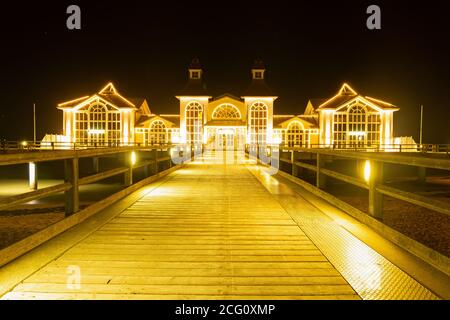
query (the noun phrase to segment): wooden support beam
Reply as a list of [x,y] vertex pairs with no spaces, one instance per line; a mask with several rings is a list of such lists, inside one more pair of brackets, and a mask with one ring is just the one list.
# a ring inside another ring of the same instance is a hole
[[129,169],[125,172],[124,177],[124,185],[127,186],[131,186],[133,183],[133,169],[132,156],[132,152],[128,152],[124,154],[124,165]]
[[316,183],[316,187],[322,189],[324,189],[326,186],[326,175],[321,172],[321,168],[322,170],[325,166],[325,155],[319,154],[317,154],[317,164]]
[[70,188],[65,192],[65,212],[66,216],[68,216],[79,211],[79,161],[78,157],[73,157],[75,158],[65,160],[65,182],[70,184]]
[[368,183],[369,189],[369,206],[368,208],[369,214],[378,219],[383,219],[383,194],[377,191],[377,187],[383,184],[384,176],[383,171],[383,163],[379,161],[374,161],[370,160],[368,163],[370,164],[370,175]]
[[418,169],[418,181],[421,183],[426,183],[426,167],[420,167],[416,168]]
[[[304,168],[312,171],[317,172],[317,166],[301,162],[302,161],[296,161],[295,164],[298,167]],[[326,174],[325,171],[327,169],[321,169],[322,173]]]
[[99,157],[94,157],[92,158],[93,164],[93,170],[95,173],[99,173]]
[[119,167],[121,168],[117,168],[102,172],[89,176],[81,178],[79,178],[79,185],[83,185],[93,183],[113,176],[127,172],[130,169],[127,167]]
[[28,164],[29,182],[29,189],[32,190],[38,190],[38,173],[37,163],[35,162],[31,162]]
[[369,188],[368,184],[364,181],[360,179],[340,173],[327,169],[321,168],[321,173],[325,175],[350,184],[357,186],[361,188],[367,189]]
[[7,197],[0,199],[0,210],[4,210],[18,205],[49,196],[58,193],[63,192],[67,190],[71,187],[69,183],[60,184],[40,189],[36,191],[33,191],[17,195]]
[[298,166],[296,165],[297,155],[298,157],[298,152],[294,150],[291,150],[291,158],[290,163],[292,164],[291,167],[291,172],[292,176],[297,177],[298,177]]
[[378,192],[393,198],[404,201],[435,211],[448,215],[450,215],[450,206],[448,203],[427,197],[426,197],[402,190],[384,185],[378,185],[377,188]]
[[[155,149],[151,151],[151,158],[153,161],[153,163],[150,167],[149,165],[150,171],[150,176],[155,175],[158,173],[158,160],[159,162],[158,155],[158,151],[159,150]],[[192,147],[191,150],[192,152]]]

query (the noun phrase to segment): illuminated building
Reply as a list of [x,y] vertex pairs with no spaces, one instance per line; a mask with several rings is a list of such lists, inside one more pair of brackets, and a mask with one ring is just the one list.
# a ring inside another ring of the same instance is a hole
[[152,113],[145,99],[135,99],[122,97],[111,82],[96,94],[59,104],[58,108],[64,111],[64,134],[68,140],[81,144],[115,144],[126,145],[131,143],[150,144],[178,143],[196,145],[207,145],[217,148],[242,149],[247,145],[279,145],[295,147],[329,147],[338,148],[351,147],[382,148],[393,143],[393,114],[398,108],[384,101],[360,95],[347,84],[343,85],[335,96],[328,99],[310,99],[303,114],[291,115],[274,115],[274,103],[277,98],[265,82],[265,65],[258,59],[251,69],[251,83],[247,90],[239,97],[228,93],[213,98],[206,89],[203,79],[203,70],[197,58],[188,67],[189,77],[187,84],[176,96],[179,101],[179,114],[156,114]]

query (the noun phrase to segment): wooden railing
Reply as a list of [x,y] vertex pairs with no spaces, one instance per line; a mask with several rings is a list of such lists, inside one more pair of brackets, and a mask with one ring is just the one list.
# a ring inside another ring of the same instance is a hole
[[[384,195],[448,215],[450,215],[450,204],[445,202],[395,188],[385,184],[383,164],[390,163],[408,166],[414,166],[419,168],[419,178],[425,179],[426,168],[430,168],[450,171],[450,157],[434,157],[433,155],[413,154],[385,153],[372,153],[356,152],[348,150],[332,150],[321,148],[316,149],[284,148],[269,147],[271,151],[266,151],[266,156],[270,153],[270,162],[279,164],[283,163],[291,165],[291,175],[298,177],[298,168],[303,168],[315,173],[315,185],[317,188],[324,189],[326,184],[326,177],[330,177],[369,191],[369,202],[368,213],[373,216],[379,219],[383,219],[383,195]],[[366,161],[369,173],[367,179],[360,177],[356,177],[345,174],[326,168],[326,162],[336,158]],[[310,163],[304,162],[308,159]]]
[[[133,184],[133,170],[144,167],[146,176],[151,176],[157,174],[160,170],[170,169],[173,165],[172,158],[177,159],[177,165],[190,159],[179,158],[179,154],[174,155],[174,153],[181,153],[182,148],[179,146],[165,145],[167,146],[131,146],[112,148],[105,147],[70,150],[59,150],[44,152],[38,151],[22,153],[0,154],[0,166],[7,166],[28,163],[34,167],[33,172],[33,177],[30,172],[30,180],[33,180],[35,190],[21,194],[10,196],[0,199],[0,210],[8,209],[27,202],[63,192],[65,193],[65,211],[66,215],[70,215],[79,211],[79,186],[96,182],[104,179],[123,174],[124,176],[124,185],[129,186]],[[45,188],[37,189],[38,176],[36,167],[39,163],[47,161],[55,161],[57,160],[64,161],[65,171],[63,183]],[[98,172],[98,159],[105,156],[116,156],[122,158],[122,166],[101,172]],[[83,177],[80,177],[79,163],[79,158],[90,158],[94,158],[94,168],[95,174]],[[147,157],[135,157],[138,152]],[[144,160],[135,160],[144,158]]]

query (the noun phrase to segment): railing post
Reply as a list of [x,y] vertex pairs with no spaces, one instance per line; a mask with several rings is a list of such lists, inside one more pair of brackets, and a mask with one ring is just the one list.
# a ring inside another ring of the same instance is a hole
[[30,162],[29,165],[29,189],[32,190],[37,190],[38,188],[38,180],[37,167],[37,163],[35,162]]
[[76,155],[74,158],[65,160],[65,182],[71,184],[70,189],[65,192],[65,215],[68,216],[75,213],[79,210],[79,187],[78,183],[79,175],[79,163],[78,158]]
[[297,160],[297,155],[295,150],[291,150],[291,172],[292,176],[297,177],[298,177],[298,166],[294,164]]
[[152,158],[154,161],[151,168],[150,175],[156,175],[158,172],[158,151],[157,149],[153,149],[152,152]]
[[93,160],[93,170],[95,173],[99,173],[99,157],[95,157],[91,160]]
[[418,167],[418,181],[421,183],[425,183],[426,181],[426,167]]
[[326,175],[322,174],[321,171],[321,167],[322,169],[325,165],[325,155],[320,155],[322,154],[317,153],[317,164],[316,183],[316,187],[322,189],[324,189],[326,186]]
[[125,155],[124,163],[127,168],[128,166],[128,170],[124,173],[124,185],[127,186],[131,186],[133,183],[133,167],[132,156],[132,152],[127,152],[123,155]]
[[383,167],[383,163],[380,161],[374,161],[370,160],[370,172],[368,184],[369,186],[369,206],[368,208],[369,214],[376,218],[381,219],[383,218],[383,195],[376,190],[376,186],[383,184],[384,178]]

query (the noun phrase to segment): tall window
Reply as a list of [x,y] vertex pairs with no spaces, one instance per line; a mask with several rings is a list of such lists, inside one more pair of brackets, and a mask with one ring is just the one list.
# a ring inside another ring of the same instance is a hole
[[368,115],[367,120],[367,142],[368,146],[376,146],[380,144],[380,131],[381,123],[380,114],[378,113],[372,113]]
[[89,138],[89,143],[102,143],[106,142],[107,115],[107,108],[101,105],[97,104],[89,107],[89,132],[88,130]]
[[256,102],[250,107],[249,122],[250,144],[266,144],[266,138],[268,115],[268,109],[266,105],[260,102]]
[[190,102],[186,107],[186,124],[187,144],[202,144],[202,130],[203,108],[199,103],[195,102]]
[[304,143],[304,132],[303,128],[299,122],[292,122],[288,127],[288,129],[286,133],[287,137],[287,144],[289,147],[302,146]]
[[366,134],[366,112],[364,107],[356,105],[349,109],[348,117],[348,121],[349,141],[351,145],[355,145],[362,146],[365,144]]
[[117,111],[109,111],[108,114],[108,142],[119,143],[121,139],[121,128],[120,113]]
[[347,138],[347,113],[345,112],[338,112],[334,114],[334,121],[333,130],[334,146],[338,148],[346,147],[345,146],[347,142],[346,140]]
[[156,120],[151,123],[150,127],[149,136],[149,142],[152,144],[162,144],[166,143],[166,127],[163,121],[159,120]]
[[80,143],[87,143],[88,141],[88,127],[89,129],[88,113],[85,111],[77,111],[75,115],[75,142]]
[[228,104],[222,104],[217,107],[214,111],[212,117],[214,119],[240,119],[241,115],[239,111],[234,105]]

